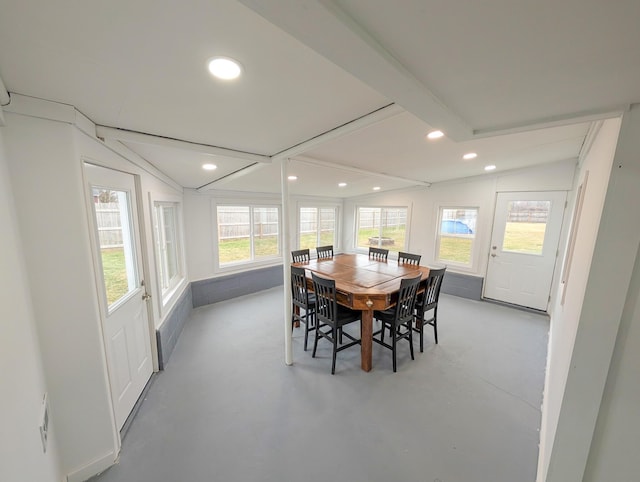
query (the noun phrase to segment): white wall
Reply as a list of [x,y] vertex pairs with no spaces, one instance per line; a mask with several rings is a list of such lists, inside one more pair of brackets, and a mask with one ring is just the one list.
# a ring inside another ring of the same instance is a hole
[[496,196],[498,191],[541,191],[554,190],[569,191],[572,187],[575,165],[575,161],[566,161],[537,167],[482,176],[456,181],[437,183],[428,188],[419,188],[368,195],[364,197],[345,200],[345,221],[343,238],[345,249],[353,249],[355,232],[355,215],[357,206],[409,206],[411,211],[409,226],[408,251],[422,255],[422,264],[435,264],[436,234],[438,212],[440,205],[478,207],[475,250],[471,269],[451,268],[451,270],[484,277],[486,272]]
[[637,479],[640,473],[640,459],[637,452],[640,442],[640,366],[640,256],[636,255],[636,261],[617,340],[592,443],[583,482],[596,482],[606,480],[630,480]]
[[33,303],[33,310],[39,338],[63,473],[68,474],[78,472],[97,459],[115,460],[117,445],[103,352],[96,291],[80,164],[74,144],[74,128],[69,124],[7,113],[5,139],[10,172]]
[[[566,482],[588,480],[637,480],[638,470],[637,444],[640,427],[636,403],[638,399],[637,368],[634,355],[628,351],[638,345],[635,308],[637,289],[631,279],[638,276],[636,258],[640,241],[640,224],[634,214],[640,200],[640,157],[640,106],[634,105],[623,117],[603,206],[585,286],[583,300],[575,330],[566,337],[575,339],[572,345],[562,351],[571,353],[564,384],[557,386],[548,385],[547,399],[559,401],[559,414],[545,478],[547,482]],[[550,373],[557,369],[557,363],[551,358]],[[553,429],[553,420],[549,419],[547,424]]]
[[[55,429],[61,471],[72,481],[84,480],[112,464],[116,459],[120,446],[120,438],[115,425],[108,382],[92,248],[90,219],[83,177],[83,160],[139,175],[142,209],[143,248],[150,259],[144,273],[153,294],[153,319],[158,327],[167,316],[172,305],[188,285],[188,274],[168,305],[162,308],[155,269],[152,230],[152,199],[182,201],[181,188],[140,159],[134,164],[86,133],[91,131],[92,123],[69,106],[32,100],[27,100],[28,114],[40,113],[43,118],[18,114],[22,106],[17,95],[10,106],[15,112],[7,112],[4,133],[10,180],[14,193],[19,231],[25,256],[26,271],[30,288],[35,326],[40,343],[45,378],[49,393],[53,425]],[[149,332],[155,346],[155,336],[152,324]]]
[[60,482],[62,474],[58,459],[56,422],[50,421],[47,452],[43,453],[38,426],[41,420],[43,395],[47,391],[32,310],[23,252],[14,211],[14,204],[3,143],[3,129],[0,127],[0,226],[0,250],[3,254],[0,258],[0,343],[0,420],[1,427],[0,446],[0,481],[13,481]]
[[[610,119],[603,124],[586,157],[582,160],[579,170],[576,187],[584,183],[585,176],[588,172],[582,215],[579,223],[570,274],[567,282],[564,305],[561,304],[563,286],[560,286],[550,310],[551,318],[548,354],[547,373],[545,383],[538,476],[540,481],[545,480],[562,401],[564,390],[580,316],[595,243],[605,197],[620,125],[620,119]],[[567,212],[569,216],[573,213],[573,205]],[[571,204],[575,203],[575,193]]]

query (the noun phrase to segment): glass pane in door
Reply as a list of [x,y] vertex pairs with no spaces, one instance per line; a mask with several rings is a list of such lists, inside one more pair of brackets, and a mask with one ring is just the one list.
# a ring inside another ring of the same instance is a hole
[[507,218],[502,249],[504,251],[538,255],[542,255],[547,223],[551,207],[551,201],[509,201],[507,207]]
[[94,187],[92,190],[102,265],[102,270],[107,302],[109,309],[139,285],[134,248],[135,244],[131,222],[131,212],[129,192]]

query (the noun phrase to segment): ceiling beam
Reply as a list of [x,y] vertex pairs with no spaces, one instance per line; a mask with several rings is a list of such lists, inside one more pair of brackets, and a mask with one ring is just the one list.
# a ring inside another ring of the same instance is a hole
[[290,158],[308,151],[311,149],[328,141],[333,140],[395,116],[405,112],[400,106],[394,104],[390,104],[330,130],[315,136],[277,153],[272,156],[272,161],[277,161]]
[[210,145],[177,139],[158,136],[122,129],[98,125],[96,128],[96,133],[99,138],[117,140],[123,142],[158,146],[204,153],[211,155],[225,158],[238,159],[246,161],[262,163],[271,163],[271,157],[269,156],[251,153]]
[[363,175],[377,177],[406,183],[412,185],[422,186],[427,187],[431,186],[431,183],[425,181],[410,179],[378,172],[345,165],[316,159],[306,156],[298,156],[291,159],[291,160],[302,163],[319,167],[332,169],[361,174]]
[[441,129],[451,138],[457,141],[473,138],[472,128],[446,105],[425,85],[421,82],[376,39],[351,17],[330,0],[281,0],[277,2],[265,2],[261,0],[238,0],[243,4],[329,60],[362,81],[434,128]]

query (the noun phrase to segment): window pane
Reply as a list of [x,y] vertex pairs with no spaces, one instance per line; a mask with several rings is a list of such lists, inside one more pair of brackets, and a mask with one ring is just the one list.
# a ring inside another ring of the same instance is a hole
[[441,208],[440,213],[439,239],[437,260],[470,266],[472,261],[473,244],[475,237],[475,232],[478,210],[474,208]]
[[93,188],[94,207],[97,221],[98,233],[107,303],[109,308],[115,303],[136,288],[138,284],[133,246],[134,242],[130,219],[129,197],[127,192],[96,188]]
[[218,232],[219,265],[222,265],[235,262],[251,260],[250,229],[250,214],[249,207],[245,206],[217,206]]
[[299,244],[299,249],[314,248],[319,245],[317,243],[318,238],[317,231],[317,208],[311,207],[300,207]]
[[373,208],[361,207],[358,212],[358,238],[357,247],[363,248],[367,248],[370,246],[378,246],[380,233],[380,208]]
[[279,253],[278,230],[279,226],[278,219],[278,209],[274,207],[257,207],[253,208],[254,224],[254,229],[253,234],[255,257],[257,258],[277,256]]
[[380,246],[395,252],[404,249],[405,242],[406,224],[407,210],[404,208],[383,208],[381,211],[381,228],[382,237],[380,241]]
[[166,259],[166,285],[169,286],[170,280],[178,275],[177,258],[176,229],[175,214],[175,206],[163,206],[163,213],[164,235],[164,248]]
[[366,248],[372,246],[385,248],[396,252],[404,249],[406,233],[407,212],[407,208],[379,208],[361,207],[358,212],[358,242],[357,247]]
[[319,230],[320,228],[319,239],[319,246],[334,245],[335,237],[335,208],[320,208],[320,223]]
[[505,251],[542,255],[546,226],[551,206],[551,201],[509,201],[507,208],[508,210],[502,250]]

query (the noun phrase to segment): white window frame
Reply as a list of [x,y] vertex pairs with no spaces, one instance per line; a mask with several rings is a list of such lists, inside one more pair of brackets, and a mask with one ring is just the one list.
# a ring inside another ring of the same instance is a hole
[[[257,199],[252,200],[240,199],[215,199],[213,203],[214,256],[215,272],[222,273],[238,271],[244,271],[253,268],[275,265],[281,263],[282,259],[282,207],[280,203]],[[250,251],[251,259],[229,263],[220,264],[220,253],[218,239],[218,207],[229,206],[248,207],[250,215],[249,225],[250,233]],[[278,213],[278,252],[276,255],[255,259],[253,238],[254,220],[253,210],[256,208],[276,208]]]
[[[459,271],[472,271],[477,257],[478,241],[478,232],[477,227],[479,224],[480,214],[480,210],[479,206],[469,205],[461,205],[454,203],[447,203],[437,205],[437,211],[435,231],[435,245],[434,260],[438,263],[455,269]],[[441,228],[443,212],[446,209],[459,210],[463,209],[476,211],[476,226],[474,226],[472,235],[457,234],[449,234],[444,237],[464,238],[472,239],[470,254],[470,260],[468,264],[449,260],[440,259],[439,255],[442,236],[440,232]]]
[[[368,248],[360,247],[358,245],[358,236],[360,224],[360,209],[364,208],[381,209],[406,209],[407,214],[406,215],[405,236],[404,245],[397,251],[407,251],[409,243],[410,235],[411,213],[412,210],[410,205],[383,205],[363,204],[355,205],[355,212],[354,216],[355,220],[354,227],[354,239],[353,237],[354,250],[359,253],[364,253],[368,252]],[[390,253],[397,256],[395,252]]]
[[[296,243],[297,249],[300,249],[300,234],[301,220],[300,211],[304,208],[314,208],[318,210],[317,213],[319,217],[320,209],[334,209],[334,232],[332,245],[334,246],[334,251],[338,250],[339,241],[340,213],[340,206],[334,203],[299,202],[297,205],[296,218]],[[320,235],[318,230],[316,240],[318,247],[320,242],[319,237]],[[320,225],[318,217],[318,228]]]
[[[178,196],[149,193],[152,227],[155,275],[158,297],[161,301],[158,305],[161,317],[163,315],[166,308],[172,301],[175,296],[186,283],[186,267],[184,247],[184,233],[182,199]],[[163,286],[162,271],[162,255],[160,243],[162,243],[164,230],[160,231],[158,212],[159,206],[173,206],[175,210],[175,234],[176,273],[169,281],[167,287]]]

